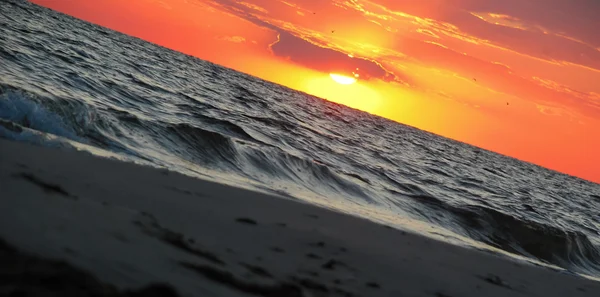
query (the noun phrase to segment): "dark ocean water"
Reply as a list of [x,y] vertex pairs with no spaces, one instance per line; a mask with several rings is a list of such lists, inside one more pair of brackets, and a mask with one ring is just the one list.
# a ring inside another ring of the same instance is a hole
[[0,5],[0,137],[50,146],[75,146],[98,153],[108,150],[125,160],[164,167],[187,174],[269,191],[365,217],[371,220],[410,227],[407,221],[421,222],[505,251],[559,266],[576,273],[600,276],[600,185],[592,183],[450,140],[320,99],[188,56],[18,0],[1,0]]

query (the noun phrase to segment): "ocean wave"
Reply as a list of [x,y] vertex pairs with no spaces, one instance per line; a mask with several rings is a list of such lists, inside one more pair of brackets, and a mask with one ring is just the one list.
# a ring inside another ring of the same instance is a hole
[[76,131],[64,121],[62,117],[48,109],[39,102],[46,99],[32,93],[8,85],[0,84],[0,118],[6,121],[15,123],[21,126],[48,133],[74,140],[80,140]]
[[219,133],[203,129],[184,123],[183,124],[169,125],[166,129],[166,137],[174,136],[178,137],[170,147],[174,148],[178,151],[183,147],[186,151],[188,156],[192,156],[194,162],[201,164],[216,164],[220,166],[224,164],[230,164],[236,166],[237,151],[231,138]]
[[366,200],[371,200],[361,186],[349,181],[339,173],[329,167],[314,160],[298,157],[282,151],[278,149],[264,150],[246,149],[244,152],[245,158],[253,167],[253,169],[258,169],[260,173],[267,174],[274,179],[285,179],[299,184],[313,191],[324,194],[333,192],[339,194],[348,194]]
[[519,219],[496,210],[480,207],[471,207],[454,211],[465,225],[467,233],[471,237],[506,251],[538,259],[577,272],[589,274],[597,274],[600,270],[600,249],[592,244],[588,237],[583,232],[562,230],[558,228],[528,220]]
[[[431,210],[438,213],[438,216],[431,216],[431,212],[427,212],[428,219],[433,223],[443,226],[453,225],[460,228],[453,230],[471,238],[508,252],[532,258],[568,269],[572,271],[596,276],[600,271],[600,248],[594,245],[583,232],[575,231],[569,231],[531,220],[521,219],[494,209],[475,205],[463,206],[453,206],[413,185],[405,187],[408,193],[397,193],[414,201],[427,206]],[[525,208],[535,211],[532,206],[526,204]]]

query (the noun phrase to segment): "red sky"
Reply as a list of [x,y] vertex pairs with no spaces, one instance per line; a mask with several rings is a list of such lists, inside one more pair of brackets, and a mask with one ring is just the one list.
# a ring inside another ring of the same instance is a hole
[[[131,35],[305,92],[445,136],[600,183],[600,22],[595,13],[600,11],[600,2],[594,0],[256,0],[35,0],[34,2]],[[358,77],[358,82],[348,85],[338,84],[329,77],[330,72]]]

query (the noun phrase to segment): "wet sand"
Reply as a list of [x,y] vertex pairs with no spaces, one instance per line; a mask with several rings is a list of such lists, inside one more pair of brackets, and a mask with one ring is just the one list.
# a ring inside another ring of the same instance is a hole
[[391,228],[362,219],[288,199],[193,178],[172,172],[93,156],[87,153],[64,149],[40,147],[0,139],[0,258],[4,264],[1,269],[0,295],[25,291],[40,296],[416,296],[453,297],[486,296],[600,296],[600,283],[583,278],[492,254],[448,244],[410,232]]

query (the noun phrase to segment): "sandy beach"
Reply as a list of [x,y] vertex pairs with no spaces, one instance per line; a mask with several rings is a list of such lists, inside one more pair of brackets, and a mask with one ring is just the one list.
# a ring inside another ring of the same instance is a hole
[[493,296],[600,296],[600,283],[572,275],[467,248],[451,245],[409,232],[395,229],[354,217],[283,198],[197,179],[172,172],[93,156],[88,153],[65,149],[49,148],[0,140],[0,253],[0,259],[10,264],[1,269],[0,295],[26,291],[45,296],[181,296],[423,296],[446,297]]

